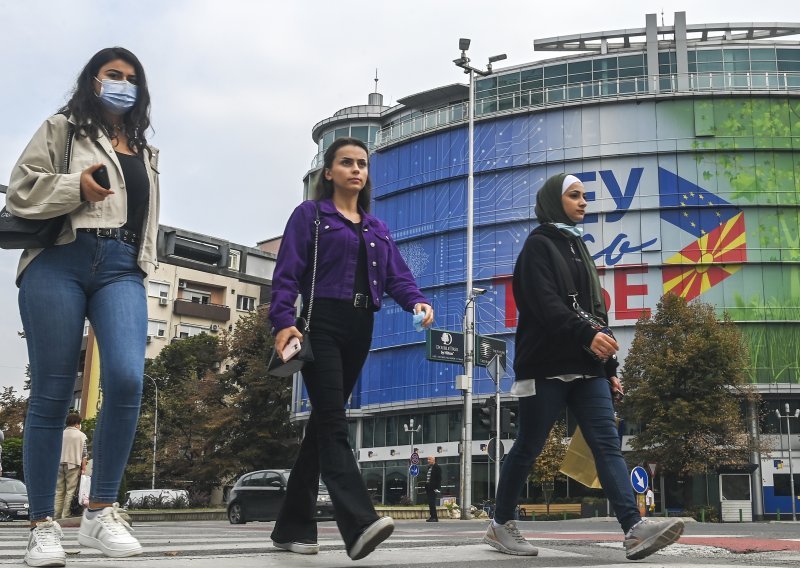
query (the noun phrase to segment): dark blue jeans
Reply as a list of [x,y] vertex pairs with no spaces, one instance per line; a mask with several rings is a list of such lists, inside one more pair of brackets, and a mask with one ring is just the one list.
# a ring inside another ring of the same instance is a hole
[[29,353],[31,386],[24,431],[23,456],[31,520],[39,520],[54,514],[54,497],[66,416],[71,402],[78,368],[85,318],[91,322],[99,346],[102,403],[93,439],[93,471],[90,500],[97,502],[114,502],[135,435],[141,400],[147,325],[146,295],[141,271],[136,261],[137,249],[127,243],[78,232],[76,241],[44,250],[25,270],[20,283],[19,305]]
[[302,373],[312,408],[298,456],[292,469],[287,487],[287,494],[271,536],[276,543],[303,540],[317,541],[317,526],[314,517],[318,486],[320,476],[328,489],[335,512],[335,519],[347,550],[351,548],[365,527],[376,521],[378,517],[361,475],[350,444],[345,405],[351,394],[367,356],[371,343],[373,327],[373,314],[371,310],[357,308],[337,300],[315,299],[312,315],[310,335],[314,362],[305,366]]
[[536,380],[536,395],[519,399],[519,427],[517,439],[502,465],[496,501],[495,521],[500,524],[514,518],[514,511],[531,468],[542,449],[553,425],[566,407],[575,417],[594,456],[599,478],[606,496],[610,501],[624,532],[628,531],[640,518],[629,479],[627,467],[621,452],[619,438],[608,381],[604,378],[590,378],[566,382],[556,379],[546,379]]

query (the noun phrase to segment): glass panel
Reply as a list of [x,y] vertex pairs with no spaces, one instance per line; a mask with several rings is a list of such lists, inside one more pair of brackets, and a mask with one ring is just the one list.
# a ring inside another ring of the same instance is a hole
[[343,128],[337,128],[334,133],[334,139],[336,139],[349,136],[349,127],[345,127]]
[[375,418],[364,418],[362,422],[362,441],[361,446],[366,448],[373,447],[374,442]]
[[750,475],[745,475],[722,474],[721,477],[722,500],[750,500]]
[[[544,68],[544,75],[545,79],[549,78],[558,77],[564,77],[567,73],[567,65],[565,64],[558,65],[548,66]],[[562,82],[557,84],[563,84]]]
[[640,54],[641,55],[622,56],[618,58],[618,66],[621,70],[623,68],[634,67],[645,67],[645,62],[644,55]]
[[423,426],[421,436],[421,443],[432,443],[437,441],[436,436],[436,415],[433,413],[427,413],[422,418],[422,422]]
[[762,71],[777,71],[777,62],[773,60],[774,61],[755,61],[751,62],[751,69],[753,72]]
[[369,128],[366,126],[352,126],[350,130],[351,136],[365,142],[365,143],[369,141],[368,134]]
[[778,70],[784,72],[796,72],[800,71],[800,61],[784,61],[778,60]]
[[491,91],[497,87],[497,77],[490,77],[488,78],[480,79],[476,81],[476,97],[478,93],[485,93]]
[[375,417],[374,447],[386,446],[386,417]]
[[462,411],[460,410],[452,410],[448,412],[449,426],[449,438],[451,442],[461,441],[462,417]]
[[369,126],[369,138],[368,143],[371,144],[375,144],[378,130],[379,130],[378,127],[373,126]]
[[389,446],[393,446],[398,445],[398,421],[397,416],[390,416],[386,418],[386,441],[385,445]]
[[645,72],[644,73],[644,68],[638,67],[631,68],[621,68],[619,71],[619,78],[633,77],[644,76]]
[[718,50],[696,50],[696,61],[699,63],[722,61],[722,50],[716,49]]
[[578,73],[569,75],[569,83],[573,84],[578,83],[589,83],[592,79],[592,75],[590,71],[586,73]]
[[713,62],[709,63],[697,63],[697,73],[722,72],[723,70],[723,66],[722,62]]
[[511,73],[503,75],[499,75],[497,78],[497,85],[499,88],[504,87],[511,85],[515,85],[518,86],[520,82],[520,75],[517,71],[517,73]]
[[447,412],[439,412],[435,414],[436,420],[436,442],[446,442],[450,441],[448,437],[449,433],[448,420],[448,416],[449,416]]
[[598,59],[593,61],[593,69],[596,71],[603,71],[617,68],[617,57],[608,57],[606,58]]
[[334,139],[334,133],[333,131],[329,131],[323,135],[323,146],[322,151],[326,150],[330,146]]
[[725,49],[723,53],[724,59],[725,62],[740,61],[749,61],[749,53],[747,49]]
[[522,83],[529,81],[541,80],[543,76],[543,70],[540,66],[539,68],[531,69],[524,71],[520,72],[520,79]]
[[776,58],[775,48],[751,48],[750,51],[750,59],[756,61],[774,61]]
[[745,73],[749,72],[750,68],[750,62],[745,60],[745,61],[724,62],[724,70],[727,72],[741,73]]
[[568,73],[570,76],[574,74],[590,72],[592,69],[592,60],[586,61],[581,61],[568,64]]
[[800,49],[779,49],[781,48],[777,49],[776,48],[777,58],[780,61],[800,61]]

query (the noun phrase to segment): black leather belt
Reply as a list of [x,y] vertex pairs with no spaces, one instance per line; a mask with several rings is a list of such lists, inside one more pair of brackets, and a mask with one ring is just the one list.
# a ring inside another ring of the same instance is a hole
[[353,297],[353,306],[356,308],[371,309],[373,306],[369,295],[360,293],[356,293]]
[[95,235],[100,238],[112,238],[135,246],[139,244],[140,240],[139,235],[127,229],[121,228],[112,228],[108,229],[104,228],[81,228],[77,230]]

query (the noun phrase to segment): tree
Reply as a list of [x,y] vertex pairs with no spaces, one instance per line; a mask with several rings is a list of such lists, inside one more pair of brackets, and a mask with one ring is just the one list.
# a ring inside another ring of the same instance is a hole
[[231,398],[231,404],[235,410],[222,425],[229,434],[229,449],[239,462],[241,472],[268,467],[291,467],[299,447],[299,428],[289,420],[292,401],[292,379],[267,376],[267,367],[270,351],[273,344],[266,305],[255,311],[241,318],[230,340],[229,355],[235,362],[225,374],[225,379],[234,393]]
[[682,476],[705,473],[727,466],[740,467],[748,464],[752,445],[741,410],[742,403],[759,396],[748,382],[745,375],[749,362],[746,346],[739,331],[726,313],[721,321],[717,320],[713,306],[698,302],[687,304],[684,299],[673,294],[666,294],[660,301],[653,317],[638,320],[632,346],[625,360],[624,372],[626,396],[620,410],[624,418],[641,425],[642,431],[630,439],[634,461],[656,462],[666,471]]
[[555,423],[549,434],[544,446],[531,469],[529,480],[536,485],[541,485],[544,493],[548,517],[550,513],[549,507],[552,489],[546,490],[547,485],[551,487],[557,477],[562,476],[559,471],[567,450],[567,445],[565,441],[566,433],[566,425],[563,420]]
[[21,437],[23,429],[25,416],[27,405],[27,399],[17,395],[13,386],[8,387],[3,387],[0,396],[0,429],[6,437]]
[[[163,483],[176,484],[191,482],[201,491],[218,484],[221,476],[231,469],[220,449],[225,446],[227,433],[218,427],[222,416],[231,411],[227,402],[229,391],[222,377],[215,371],[226,356],[225,343],[206,333],[168,344],[155,359],[146,361],[145,372],[158,384],[158,435],[157,476]],[[142,414],[127,474],[132,486],[147,485],[151,475],[153,430],[155,407],[155,389],[152,381],[146,377],[143,391]]]

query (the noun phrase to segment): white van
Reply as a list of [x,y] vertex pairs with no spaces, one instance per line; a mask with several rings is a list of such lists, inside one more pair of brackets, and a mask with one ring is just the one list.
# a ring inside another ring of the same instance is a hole
[[188,493],[186,490],[168,489],[143,489],[128,491],[126,494],[125,508],[138,508],[144,505],[151,505],[147,508],[152,508],[152,505],[158,506],[160,504],[168,507],[172,505],[176,499],[184,499],[188,502]]

